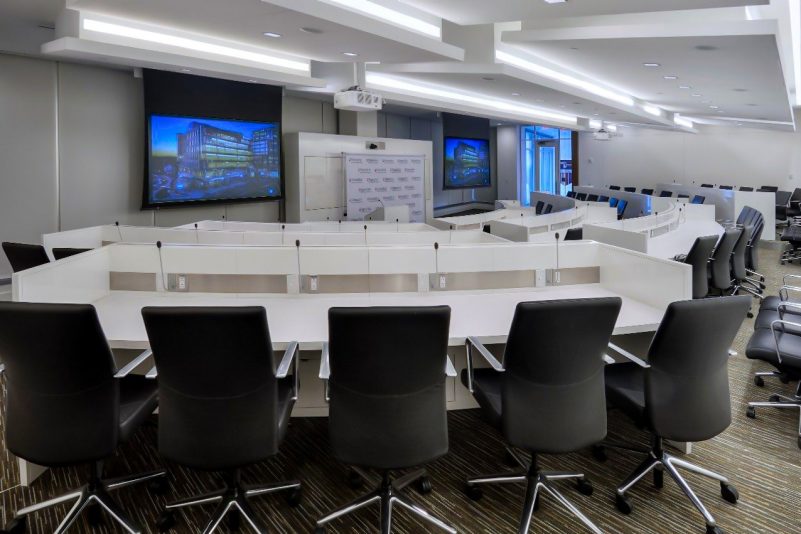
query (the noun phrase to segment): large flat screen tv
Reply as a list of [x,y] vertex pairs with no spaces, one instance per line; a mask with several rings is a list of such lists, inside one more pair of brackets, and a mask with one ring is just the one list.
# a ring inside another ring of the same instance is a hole
[[153,115],[148,118],[148,170],[145,182],[144,207],[281,198],[281,163],[280,122],[252,122],[196,117]]
[[491,186],[490,152],[489,141],[485,139],[477,139],[450,137],[446,137],[444,141],[445,160],[444,179],[444,189],[481,188]]

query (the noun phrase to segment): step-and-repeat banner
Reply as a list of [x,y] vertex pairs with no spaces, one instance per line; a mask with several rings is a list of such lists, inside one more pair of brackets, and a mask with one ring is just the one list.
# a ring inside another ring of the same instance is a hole
[[347,202],[347,217],[351,220],[364,220],[368,214],[379,208],[405,204],[409,206],[410,214],[410,222],[425,222],[425,156],[400,156],[369,154],[345,154],[345,175]]

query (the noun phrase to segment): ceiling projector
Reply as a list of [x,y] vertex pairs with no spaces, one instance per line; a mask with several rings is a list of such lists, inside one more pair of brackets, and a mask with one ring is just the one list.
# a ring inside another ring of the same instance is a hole
[[374,111],[380,111],[383,106],[383,97],[378,94],[363,90],[357,87],[334,94],[334,107],[340,110],[361,112]]
[[611,133],[606,130],[602,128],[598,130],[598,131],[594,133],[594,139],[600,141],[609,141],[611,138]]

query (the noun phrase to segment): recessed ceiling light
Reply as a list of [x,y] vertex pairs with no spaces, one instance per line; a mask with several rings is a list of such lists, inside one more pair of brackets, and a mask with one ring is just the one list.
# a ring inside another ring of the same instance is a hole
[[689,90],[693,88],[690,86],[685,85],[681,85],[680,84],[679,89],[684,90]]
[[511,96],[517,97],[521,96],[520,93],[515,92],[511,94],[513,95]]
[[736,92],[746,92],[749,90],[742,88],[736,88],[732,90]]
[[568,1],[566,0],[544,0],[545,3],[552,4],[565,3]]
[[710,105],[709,108],[712,109],[719,109],[719,106],[714,105]]
[[182,71],[180,72],[189,73],[192,71],[190,69],[184,68],[180,70]]
[[690,96],[695,97],[702,97],[702,94],[696,93],[694,93]]
[[667,75],[662,77],[666,80],[677,80],[678,78],[678,76],[672,75]]
[[310,34],[321,34],[324,32],[323,31],[317,28],[309,27],[301,27],[299,31]]
[[656,68],[661,67],[661,64],[657,63],[643,63],[643,66],[647,68]]
[[275,38],[281,38],[282,36],[281,34],[273,32],[265,32],[262,34],[266,37]]
[[358,55],[357,53],[351,52],[342,52],[343,55],[350,57],[357,57]]

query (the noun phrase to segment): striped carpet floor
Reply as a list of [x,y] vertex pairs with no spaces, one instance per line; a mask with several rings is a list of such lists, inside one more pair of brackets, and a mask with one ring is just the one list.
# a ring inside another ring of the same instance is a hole
[[[773,392],[793,393],[792,386],[769,380],[765,389],[754,386],[751,373],[769,366],[745,359],[744,352],[754,321],[746,319],[733,348],[740,353],[730,360],[734,424],[724,433],[711,441],[695,445],[691,461],[728,476],[740,491],[741,501],[735,506],[721,500],[717,483],[689,474],[688,480],[727,533],[748,534],[754,533],[801,534],[801,452],[795,443],[799,412],[763,409],[755,421],[744,417],[748,400],[765,400]],[[428,468],[435,490],[425,498],[411,490],[411,498],[464,533],[516,533],[525,489],[516,485],[487,488],[480,503],[471,501],[462,493],[463,481],[470,476],[503,471],[503,447],[499,436],[482,421],[475,410],[449,413],[451,452]],[[342,482],[346,470],[330,458],[325,419],[294,419],[280,455],[271,461],[248,468],[243,474],[244,482],[257,483],[298,477],[304,484],[304,500],[298,508],[288,508],[280,497],[268,496],[251,501],[264,524],[278,533],[312,533],[315,519],[359,495]],[[607,463],[596,462],[588,450],[571,455],[541,458],[543,467],[550,470],[577,470],[585,472],[595,484],[595,494],[586,498],[566,483],[564,493],[606,533],[704,533],[704,521],[675,485],[666,477],[664,490],[655,490],[646,479],[630,492],[635,508],[630,516],[619,515],[614,506],[614,487],[634,469],[641,458],[611,451]],[[120,505],[150,533],[161,506],[167,501],[220,488],[222,484],[218,475],[187,470],[161,461],[156,450],[156,427],[147,425],[106,464],[109,477],[162,468],[169,470],[171,487],[166,496],[152,495],[144,486],[120,491],[115,495]],[[18,487],[17,467],[3,447],[3,414],[0,410],[0,522],[9,520],[17,508],[56,496],[81,484],[84,472],[77,469],[56,469],[48,472],[29,488]],[[531,531],[542,533],[583,533],[587,531],[546,497],[536,514]],[[328,532],[365,533],[378,531],[378,509],[370,508],[331,524]],[[780,282],[781,272],[801,273],[800,266],[778,266],[778,249],[761,250],[761,267],[769,279],[769,293]],[[610,438],[645,443],[648,437],[617,414],[611,412],[609,422]],[[213,509],[200,506],[180,515],[174,533],[200,532]],[[51,533],[68,508],[64,505],[32,515],[29,525],[33,533]],[[395,533],[425,533],[433,530],[401,510],[396,513]],[[121,532],[114,523],[106,521],[93,528],[83,521],[73,531],[104,533]]]

